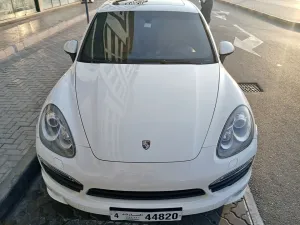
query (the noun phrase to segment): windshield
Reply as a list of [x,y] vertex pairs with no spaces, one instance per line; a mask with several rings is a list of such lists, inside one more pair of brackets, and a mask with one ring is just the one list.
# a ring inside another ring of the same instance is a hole
[[180,12],[146,11],[124,11],[120,12],[106,12],[97,14],[90,28],[84,41],[82,49],[77,61],[92,63],[181,63],[204,64],[216,63],[215,61],[211,45],[206,32],[199,15],[195,13]]

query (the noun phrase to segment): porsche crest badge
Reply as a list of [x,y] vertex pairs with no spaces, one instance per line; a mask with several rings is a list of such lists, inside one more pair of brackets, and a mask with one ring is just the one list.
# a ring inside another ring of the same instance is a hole
[[151,144],[150,140],[143,140],[142,143],[142,147],[146,150],[148,150],[150,148],[150,144]]

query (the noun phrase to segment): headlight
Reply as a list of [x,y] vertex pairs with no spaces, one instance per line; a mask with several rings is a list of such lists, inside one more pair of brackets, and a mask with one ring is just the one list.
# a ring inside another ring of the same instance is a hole
[[240,152],[249,146],[253,138],[254,132],[254,128],[253,119],[251,114],[249,110],[246,106],[238,106],[229,117],[224,127],[220,137],[217,149],[217,153],[218,157],[222,158],[226,158],[234,155]]
[[75,146],[71,132],[66,121],[64,117],[58,108],[52,104],[48,104],[44,109],[40,119],[39,130],[40,139],[45,146],[49,149],[57,154],[67,158],[71,158],[75,156]]

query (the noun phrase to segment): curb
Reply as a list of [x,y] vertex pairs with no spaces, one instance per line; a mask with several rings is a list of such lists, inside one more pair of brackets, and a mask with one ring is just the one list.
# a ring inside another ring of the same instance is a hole
[[215,0],[221,3],[227,4],[238,8],[248,12],[250,12],[254,14],[258,15],[270,21],[274,22],[274,21],[280,24],[281,25],[292,27],[294,27],[300,29],[300,22],[293,21],[281,18],[271,14],[266,13],[250,8],[243,6],[239,4],[234,3],[224,0]]
[[[9,46],[4,49],[0,50],[0,61],[2,61],[6,59],[12,55],[17,53],[29,47],[34,44],[39,42],[46,38],[50,37],[52,35],[69,27],[74,24],[83,20],[87,17],[83,14],[68,20],[60,23],[43,31],[40,32],[26,38],[22,41]],[[93,14],[95,13],[97,9],[95,9],[91,11],[90,10],[89,14]]]
[[247,207],[251,218],[254,225],[264,225],[264,223],[259,213],[254,199],[250,189],[249,186],[247,186],[246,191],[244,197],[246,204]]
[[20,200],[32,182],[40,171],[40,166],[36,156],[35,147],[33,147],[26,153],[13,170],[7,177],[0,185],[0,221],[2,221],[4,217],[8,214],[16,202]]

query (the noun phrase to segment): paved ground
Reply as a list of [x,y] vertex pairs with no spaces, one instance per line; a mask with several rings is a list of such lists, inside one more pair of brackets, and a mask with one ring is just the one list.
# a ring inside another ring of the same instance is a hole
[[[211,28],[213,34],[217,42],[224,40],[233,41],[238,39],[245,44],[239,45],[245,48],[246,38],[251,41],[260,39],[263,43],[249,52],[237,47],[235,53],[226,59],[225,66],[235,79],[239,82],[257,82],[265,92],[246,94],[254,111],[259,130],[259,151],[254,166],[252,180],[250,186],[265,224],[270,225],[292,225],[299,224],[300,218],[299,214],[300,208],[299,200],[300,192],[299,186],[300,180],[300,153],[299,149],[300,141],[299,137],[300,133],[299,127],[300,123],[299,110],[300,97],[299,93],[300,79],[298,66],[300,59],[300,46],[299,42],[300,36],[298,32],[290,31],[263,21],[229,6],[215,3]],[[11,139],[10,147],[18,139],[16,134],[12,139],[12,134],[22,128],[19,132],[32,141],[34,129],[34,119],[30,121],[31,115],[24,116],[29,112],[33,113],[38,111],[45,97],[55,82],[68,67],[72,61],[64,54],[61,48],[66,37],[80,36],[75,30],[80,29],[77,25],[43,42],[43,49],[40,44],[25,53],[21,52],[19,57],[14,57],[1,65],[0,99],[1,103],[0,114],[0,124],[6,123],[7,119],[11,121],[19,115],[22,120],[14,119],[21,122],[31,121],[29,125],[25,124],[23,129],[21,125],[17,128],[11,128],[15,125],[5,124],[0,133],[2,140]],[[72,218],[73,225],[79,218],[88,219],[74,210],[75,218],[59,212],[70,210],[67,206],[59,207],[46,196],[37,194],[37,199],[43,199],[50,202],[46,208],[41,207],[41,212],[37,212],[33,206],[24,208],[25,200],[17,206],[8,219],[17,220],[17,216],[24,218],[24,211],[36,215],[31,219],[42,220],[47,217],[47,212],[51,215],[61,215],[62,221],[68,222],[68,218]],[[11,150],[4,143],[0,143],[0,151],[1,157]],[[44,193],[42,183],[39,179],[35,185],[39,187],[36,193]],[[32,188],[25,199],[33,199],[34,193]],[[20,152],[25,151],[21,149],[13,152],[21,156]],[[25,100],[18,100],[21,95]],[[6,107],[2,110],[2,104]],[[58,208],[58,212],[52,211]]]
[[259,11],[267,14],[271,15],[288,20],[295,22],[300,23],[300,2],[297,0],[223,0],[221,1],[226,1]]
[[229,13],[225,20],[217,18],[211,24],[212,31],[217,41],[223,40],[234,41],[236,37],[243,41],[250,36],[241,31],[238,26],[264,42],[254,50],[260,57],[238,48],[233,55],[228,57],[225,62],[225,66],[235,79],[239,82],[257,82],[263,89],[264,93],[255,93],[246,95],[254,112],[259,131],[259,149],[254,166],[253,174],[250,186],[260,213],[266,225],[290,225],[299,224],[300,218],[299,212],[300,208],[299,200],[300,192],[299,186],[300,180],[300,138],[300,119],[299,115],[300,105],[300,97],[299,90],[300,84],[299,67],[300,55],[299,32],[290,31],[255,18],[256,17],[227,5],[215,4],[215,11],[224,11]]
[[[17,163],[35,143],[35,127],[37,118],[41,107],[46,97],[53,86],[70,65],[71,61],[68,56],[64,53],[61,47],[56,47],[56,43],[60,42],[60,46],[62,46],[64,41],[68,39],[80,37],[78,30],[68,29],[63,38],[59,35],[50,38],[31,48],[30,50],[22,51],[19,56],[12,57],[10,60],[1,63],[0,74],[0,141],[0,184],[11,171],[11,170]],[[84,21],[80,25],[80,31],[87,25]]]
[[[1,62],[0,75],[0,139],[0,185],[11,171],[33,145],[34,143],[34,133],[36,121],[42,103],[55,82],[65,71],[68,67],[63,59],[59,62],[55,61],[62,58],[67,59],[66,55],[56,53],[57,49],[51,49],[52,55],[46,55],[43,58],[44,51],[44,47],[54,45],[57,40],[61,40],[60,36],[55,37],[42,42],[38,45],[24,51],[17,57],[13,57],[8,61]],[[33,34],[44,30],[61,22],[82,14],[85,9],[83,4],[77,4],[76,5],[65,7],[52,12],[43,14],[38,17],[9,25],[0,27],[0,33],[1,39],[0,44],[0,48],[21,40]],[[104,2],[100,0],[88,5],[90,11],[96,8]],[[72,39],[74,34],[71,28],[65,35],[63,41],[67,38]],[[83,20],[80,32],[75,33],[81,34],[87,23]],[[37,54],[32,53],[38,49]],[[43,73],[37,73],[37,71],[43,71]],[[55,53],[58,57],[53,57]],[[46,77],[44,73],[48,73]]]
[[[0,24],[0,31],[1,37],[0,46],[0,50],[5,48],[18,42],[22,41],[26,38],[38,32],[41,32],[54,26],[63,21],[69,20],[77,16],[85,13],[85,8],[84,4],[75,4],[58,9],[49,11],[50,12],[45,12],[36,17],[31,17],[25,20],[4,26]],[[89,10],[90,11],[98,7],[103,1],[96,1],[92,4],[88,4]]]

